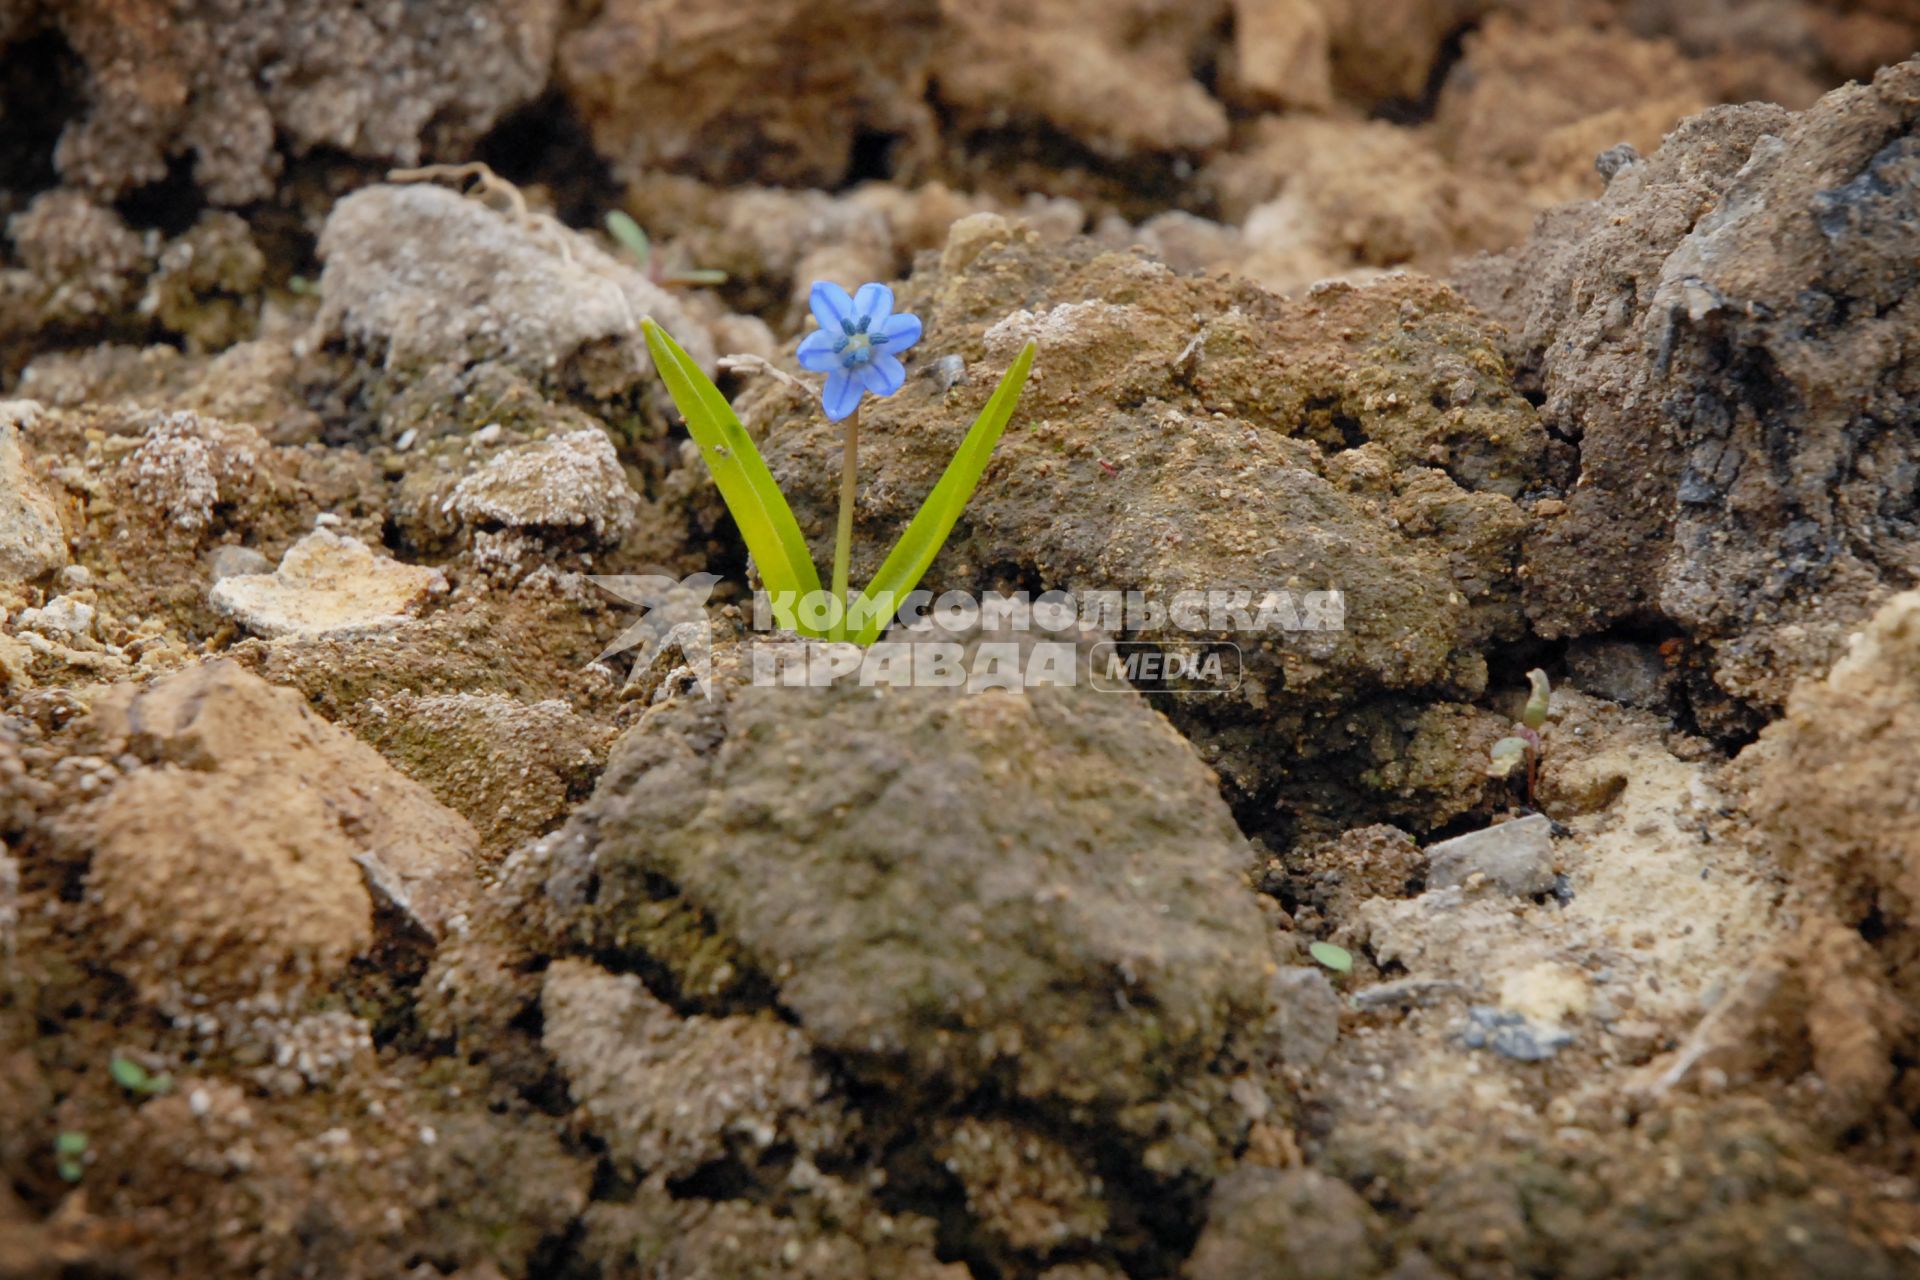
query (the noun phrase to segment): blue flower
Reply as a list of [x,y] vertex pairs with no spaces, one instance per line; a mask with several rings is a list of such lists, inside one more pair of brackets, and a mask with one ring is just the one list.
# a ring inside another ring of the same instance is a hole
[[897,355],[914,345],[923,333],[920,319],[908,313],[892,314],[894,298],[891,288],[879,283],[864,283],[851,298],[842,287],[828,282],[815,282],[810,292],[810,306],[820,328],[801,341],[797,353],[800,364],[810,371],[828,373],[821,400],[828,419],[837,422],[853,414],[865,392],[884,397],[899,391],[906,374]]

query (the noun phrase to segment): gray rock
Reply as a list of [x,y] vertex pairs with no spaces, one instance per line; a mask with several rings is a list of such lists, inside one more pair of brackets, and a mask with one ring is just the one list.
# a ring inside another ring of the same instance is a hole
[[1437,843],[1428,848],[1428,888],[1440,889],[1461,886],[1477,872],[1512,896],[1533,896],[1549,892],[1554,888],[1553,850],[1551,843],[1552,820],[1541,814],[1536,814]]
[[40,411],[40,405],[29,400],[0,401],[0,583],[31,581],[67,565],[68,550],[54,504],[39,488],[27,469],[21,447],[22,427],[29,427]]
[[1154,1173],[1216,1172],[1226,1164],[1245,1113],[1228,1089],[1244,1078],[1284,1109],[1286,1087],[1263,1073],[1270,1058],[1324,1052],[1338,1008],[1315,975],[1274,986],[1261,970],[1271,936],[1245,875],[1248,853],[1211,773],[1188,744],[1137,695],[1099,692],[1086,685],[974,693],[952,688],[754,687],[740,651],[715,653],[712,696],[662,701],[617,744],[595,795],[554,838],[526,848],[510,877],[530,898],[507,908],[564,948],[645,956],[682,991],[712,1001],[775,1000],[816,1046],[879,1091],[992,1097],[1061,1131],[1095,1132],[1104,1150],[1128,1150]]
[[1274,995],[1274,1015],[1270,1023],[1283,1060],[1292,1066],[1313,1067],[1323,1060],[1338,1038],[1341,1003],[1324,973],[1318,969],[1301,966],[1282,968],[1269,982]]
[[614,542],[632,523],[639,502],[607,434],[596,427],[564,433],[504,452],[459,482],[446,504],[446,513],[472,526],[499,525],[516,529],[544,529],[590,533],[596,540]]
[[1567,658],[1570,673],[1576,686],[1586,692],[1630,706],[1649,708],[1661,707],[1668,703],[1676,679],[1655,645],[1623,641],[1593,640],[1576,642],[1569,646]]
[[560,960],[547,970],[542,991],[543,1043],[567,1078],[570,1096],[617,1160],[630,1169],[680,1178],[733,1152],[751,1160],[778,1142],[789,1143],[811,1157],[840,1139],[840,1108],[830,1099],[831,1079],[811,1058],[803,1035],[771,1015],[681,1018],[631,974],[614,975],[582,960]]
[[1509,362],[1540,395],[1547,429],[1581,441],[1556,478],[1566,509],[1528,534],[1527,616],[1540,636],[1598,635],[1622,622],[1664,619],[1695,643],[1687,688],[1695,718],[1710,732],[1752,732],[1802,679],[1826,671],[1883,598],[1908,585],[1920,534],[1910,516],[1920,448],[1912,431],[1886,429],[1920,414],[1919,222],[1912,215],[1920,174],[1920,60],[1909,59],[1862,83],[1845,84],[1797,115],[1767,102],[1709,111],[1682,121],[1645,160],[1617,166],[1601,199],[1567,206],[1540,220],[1526,245],[1461,267],[1461,290],[1507,330]]
[[1405,1008],[1428,1005],[1445,998],[1465,994],[1468,989],[1465,984],[1451,979],[1415,978],[1410,977],[1376,985],[1355,993],[1351,999],[1355,1007],[1364,1010],[1390,1008]]
[[350,347],[374,353],[382,369],[403,374],[430,365],[468,366],[483,361],[501,361],[536,382],[581,386],[595,394],[614,395],[634,388],[652,376],[651,364],[637,325],[649,315],[670,331],[702,368],[712,369],[714,355],[707,333],[669,293],[559,223],[515,219],[441,187],[375,185],[348,196],[333,206],[317,246],[326,265],[320,282],[324,300],[315,322],[314,340],[344,339]]
[[246,575],[272,573],[272,565],[265,555],[252,548],[229,544],[218,547],[207,557],[212,579],[217,582],[226,578]]
[[1490,1049],[1497,1054],[1517,1061],[1536,1062],[1550,1059],[1575,1040],[1572,1033],[1558,1026],[1536,1024],[1523,1015],[1482,1004],[1470,1009],[1466,1026],[1461,1035],[1461,1042],[1470,1049]]
[[949,353],[934,361],[929,369],[929,376],[945,391],[962,384],[967,380],[967,368],[964,358],[956,353]]

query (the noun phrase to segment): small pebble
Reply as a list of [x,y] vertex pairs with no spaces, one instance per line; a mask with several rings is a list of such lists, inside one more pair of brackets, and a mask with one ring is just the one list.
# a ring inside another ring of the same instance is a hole
[[1575,1039],[1572,1033],[1558,1026],[1538,1026],[1519,1014],[1483,1005],[1473,1007],[1469,1012],[1467,1024],[1461,1035],[1461,1042],[1470,1049],[1489,1049],[1512,1060],[1533,1062],[1549,1060]]

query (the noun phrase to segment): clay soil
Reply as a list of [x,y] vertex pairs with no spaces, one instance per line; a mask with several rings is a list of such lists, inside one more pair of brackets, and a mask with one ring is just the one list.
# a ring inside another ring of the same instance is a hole
[[[1920,9],[1908,0],[422,0],[0,0],[0,1277],[671,1280],[1437,1280],[1920,1276],[1920,59]],[[1074,681],[1035,689],[771,687],[753,678],[753,566],[639,334],[656,319],[735,403],[823,565],[834,535],[841,437],[795,357],[813,281],[886,282],[925,326],[901,391],[863,409],[854,580],[872,575],[1022,346],[1039,354],[1010,430],[924,585],[938,591],[1343,593],[1341,627],[1243,634],[1233,688],[1093,687],[1103,643],[1183,641],[1155,624],[1069,633]],[[713,651],[607,652],[641,609],[595,576],[692,582]],[[1489,767],[1539,669],[1551,683],[1533,786]],[[645,256],[608,229],[615,212],[646,229]]]

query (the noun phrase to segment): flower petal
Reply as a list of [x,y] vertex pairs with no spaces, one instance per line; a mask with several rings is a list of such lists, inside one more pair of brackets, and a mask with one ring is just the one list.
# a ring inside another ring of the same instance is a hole
[[874,344],[885,348],[889,352],[898,353],[912,347],[922,336],[922,324],[918,317],[910,313],[901,313],[891,316],[882,323],[875,326]]
[[905,379],[905,371],[899,360],[885,352],[875,351],[870,363],[858,367],[854,372],[864,387],[877,396],[889,396],[901,389]]
[[864,390],[853,373],[843,369],[838,369],[828,375],[822,397],[823,408],[829,420],[837,422],[851,415],[858,406]]
[[817,329],[805,337],[798,346],[797,357],[802,367],[813,372],[830,372],[841,367],[841,354],[835,350],[836,344],[844,341],[844,337],[835,331]]
[[809,303],[812,312],[822,329],[837,335],[844,334],[844,322],[854,316],[853,300],[841,286],[827,281],[817,281],[810,287]]
[[881,283],[866,283],[859,288],[853,299],[853,314],[856,320],[863,318],[867,319],[869,332],[876,330],[887,320],[892,311],[894,296],[890,287]]

